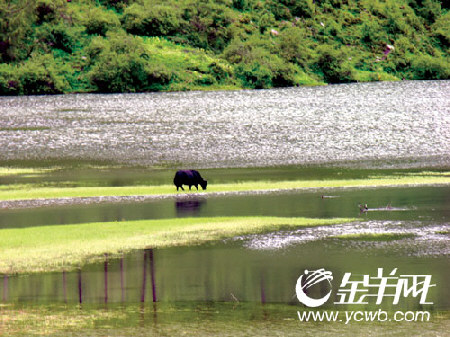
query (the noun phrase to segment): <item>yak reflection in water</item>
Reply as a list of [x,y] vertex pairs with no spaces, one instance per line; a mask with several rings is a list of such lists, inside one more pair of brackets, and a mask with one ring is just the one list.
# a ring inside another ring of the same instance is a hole
[[196,198],[194,197],[195,198],[184,199],[180,199],[176,200],[175,205],[176,211],[178,216],[189,216],[198,215],[202,206],[206,203],[205,199]]

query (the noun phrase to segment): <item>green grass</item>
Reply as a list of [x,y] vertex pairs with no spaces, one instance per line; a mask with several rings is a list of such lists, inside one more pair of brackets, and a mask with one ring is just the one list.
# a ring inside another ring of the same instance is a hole
[[414,238],[417,235],[410,233],[359,233],[357,234],[348,234],[333,236],[333,238],[341,239],[346,240],[371,241],[391,241]]
[[327,225],[347,222],[355,220],[346,218],[330,219],[288,218],[276,217],[211,217],[209,218],[192,218],[114,222],[104,222],[5,229],[0,230],[0,273],[7,274],[52,271],[74,268],[86,262],[91,261],[106,254],[117,254],[150,247],[155,248],[178,245],[197,244],[212,240],[235,236],[241,234],[275,230],[286,227],[312,226]]
[[49,172],[55,170],[51,168],[43,169],[45,168],[18,168],[0,167],[0,177],[5,176],[17,176],[33,174],[41,174],[45,172]]
[[[274,181],[250,181],[235,183],[209,184],[207,191],[199,191],[209,193],[246,191],[279,190],[310,188],[366,187],[378,187],[410,185],[450,184],[450,174],[447,172],[439,175],[430,175],[420,174],[395,177],[391,176],[362,179],[344,179],[310,180]],[[0,200],[12,200],[46,198],[81,197],[110,196],[156,195],[165,195],[177,193],[174,185],[140,186],[106,187],[37,187],[32,184],[12,184],[0,186]],[[193,192],[177,192],[180,193],[196,193],[195,187]]]

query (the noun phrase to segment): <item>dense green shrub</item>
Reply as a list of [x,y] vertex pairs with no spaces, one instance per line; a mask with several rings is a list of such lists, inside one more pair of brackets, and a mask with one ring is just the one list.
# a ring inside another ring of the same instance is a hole
[[100,3],[105,6],[109,8],[113,8],[120,11],[121,10],[132,1],[128,0],[99,0]]
[[18,85],[20,93],[28,95],[53,94],[62,93],[70,89],[69,84],[65,78],[63,73],[64,71],[63,67],[57,65],[54,58],[50,55],[39,55],[33,57],[18,68]]
[[221,52],[231,40],[233,36],[231,25],[239,19],[236,12],[227,7],[229,6],[221,1],[195,1],[189,0],[185,7],[181,16],[180,26],[180,30],[177,35],[184,37],[189,44],[193,46],[217,52]]
[[447,51],[450,45],[450,11],[443,14],[445,15],[440,16],[432,26],[432,35],[437,39],[439,47],[440,45],[442,49],[443,49]]
[[428,79],[450,79],[450,63],[448,59],[442,58],[431,57],[430,55],[415,55],[411,62],[412,70],[413,68],[414,79],[421,79],[419,80]]
[[116,14],[109,10],[103,10],[99,7],[93,7],[86,13],[83,22],[87,33],[93,35],[99,35],[104,36],[108,30],[113,30],[117,29],[121,25],[119,20]]
[[257,62],[253,62],[251,63],[241,63],[236,66],[236,74],[238,78],[243,82],[244,87],[257,89],[270,88],[272,84],[273,73],[268,67]]
[[335,50],[332,46],[326,45],[321,45],[317,47],[317,52],[318,56],[315,64],[317,68],[322,74],[325,82],[330,83],[350,82],[354,81],[353,70],[351,66],[348,62],[348,56],[341,50]]
[[17,62],[27,58],[33,46],[33,24],[35,19],[34,6],[25,6],[21,3],[17,3],[0,1],[0,62]]
[[169,36],[174,34],[180,26],[179,19],[179,15],[177,15],[177,11],[172,7],[162,5],[148,6],[144,6],[137,4],[133,4],[125,9],[122,18],[123,26],[129,33],[144,36]]
[[169,84],[172,76],[170,71],[166,70],[164,66],[157,66],[153,64],[148,64],[146,59],[137,55],[123,54],[117,54],[112,52],[101,56],[101,61],[93,67],[89,74],[90,82],[101,92],[131,92],[154,91],[163,90],[165,86]]
[[41,26],[36,32],[36,37],[37,41],[49,47],[48,49],[59,49],[67,53],[71,53],[72,49],[76,42],[72,36],[70,35],[69,30],[64,24],[50,25],[46,23]]
[[282,87],[296,85],[296,76],[298,69],[281,58],[277,55],[270,52],[271,44],[266,41],[263,37],[256,37],[247,41],[242,41],[236,40],[226,48],[223,55],[229,62],[236,65],[235,75],[241,80],[245,87],[256,88]]
[[209,86],[263,88],[324,82],[333,83],[360,81],[407,79],[448,79],[450,33],[448,5],[437,0],[303,0],[151,0],[54,0],[15,0],[0,2],[0,64],[0,88],[0,95],[34,93],[55,93],[71,91],[115,91],[184,90]]
[[225,83],[233,77],[233,73],[230,67],[226,67],[225,65],[218,62],[213,62],[208,65],[208,72],[212,75],[215,80],[215,82],[219,84],[223,84]]
[[416,13],[420,16],[427,20],[428,23],[430,24],[436,21],[436,20],[441,14],[441,2],[434,0],[409,0],[409,5],[411,5]]
[[386,44],[388,40],[388,35],[383,29],[378,20],[368,20],[362,24],[361,29],[361,42],[367,44],[374,45],[372,44],[381,45]]
[[36,23],[41,24],[45,22],[50,22],[61,18],[61,14],[64,9],[65,3],[63,0],[37,0],[35,4]]
[[109,34],[107,39],[98,38],[93,40],[89,49],[93,66],[88,74],[90,82],[101,92],[131,92],[157,90],[161,90],[170,82],[172,75],[163,65],[158,65],[151,62],[151,56],[147,51],[145,44],[141,38],[120,33],[116,34]]
[[20,93],[19,83],[17,75],[17,68],[14,66],[2,63],[4,64],[0,64],[0,95],[16,95]]

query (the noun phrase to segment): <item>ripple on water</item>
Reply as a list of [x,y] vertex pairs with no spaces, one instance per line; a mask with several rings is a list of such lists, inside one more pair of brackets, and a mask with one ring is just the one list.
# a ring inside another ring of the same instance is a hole
[[[407,255],[414,256],[421,256],[450,255],[450,225],[446,223],[445,224],[417,222],[391,221],[363,221],[329,226],[325,226],[302,228],[291,231],[281,231],[264,234],[258,234],[242,236],[234,238],[234,240],[242,241],[246,248],[258,250],[274,250],[283,249],[293,245],[303,244],[314,241],[325,240],[330,240],[330,243],[342,246],[343,248],[360,249],[368,252],[379,249],[400,252]],[[363,238],[355,240],[349,239],[340,239],[339,236],[352,235],[372,235],[374,234],[399,235],[399,240],[364,240]]]
[[373,83],[247,91],[165,93],[99,95],[85,94],[52,96],[0,97],[0,159],[24,159],[75,158],[115,161],[130,164],[156,165],[163,163],[182,163],[205,167],[240,166],[256,166],[362,160],[409,160],[413,153],[418,165],[450,165],[450,81],[405,82],[392,83]]

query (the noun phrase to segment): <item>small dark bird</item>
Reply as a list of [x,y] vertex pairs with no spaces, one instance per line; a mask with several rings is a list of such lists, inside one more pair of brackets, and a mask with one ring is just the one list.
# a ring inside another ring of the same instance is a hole
[[362,204],[358,204],[358,206],[360,210],[361,213],[366,212],[368,211],[368,207],[367,204],[364,204],[364,207]]

